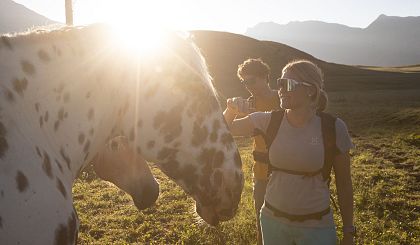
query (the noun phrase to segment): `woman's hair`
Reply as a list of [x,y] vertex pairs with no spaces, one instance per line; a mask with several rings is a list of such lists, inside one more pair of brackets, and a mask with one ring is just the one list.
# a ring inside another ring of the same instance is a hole
[[283,76],[286,72],[292,73],[295,76],[301,81],[303,81],[315,85],[316,89],[316,94],[312,98],[316,106],[316,111],[323,111],[326,109],[328,102],[328,98],[327,94],[324,89],[324,76],[322,70],[314,63],[308,60],[297,60],[290,62],[283,68],[282,72]]
[[267,64],[263,62],[261,58],[255,59],[252,58],[245,60],[242,64],[238,65],[237,75],[239,79],[243,79],[244,76],[249,75],[261,77],[266,77],[268,78],[270,72],[270,68]]

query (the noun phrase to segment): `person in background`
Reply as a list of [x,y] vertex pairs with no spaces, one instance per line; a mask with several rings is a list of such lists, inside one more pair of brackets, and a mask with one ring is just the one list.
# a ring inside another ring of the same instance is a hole
[[[321,69],[312,62],[305,60],[299,60],[288,63],[283,69],[281,78],[277,80],[281,110],[277,112],[256,112],[242,118],[235,118],[241,114],[239,101],[234,99],[228,99],[227,108],[224,112],[225,119],[233,135],[253,135],[256,129],[266,134],[266,138],[272,135],[268,158],[272,171],[267,187],[264,204],[261,210],[260,219],[264,244],[297,244],[301,245],[318,244],[328,245],[337,243],[337,236],[333,216],[333,212],[330,208],[330,198],[329,181],[332,167],[334,171],[338,200],[343,226],[343,239],[340,244],[354,244],[354,238],[356,231],[353,221],[353,190],[350,169],[350,159],[349,150],[354,147],[352,143],[345,123],[341,119],[322,112],[326,109],[328,98],[324,88],[324,79]],[[278,126],[274,135],[272,129],[272,119],[277,118]],[[324,127],[329,120],[330,127]],[[274,114],[282,116],[275,118]],[[324,169],[328,169],[326,176]]]
[[[270,88],[269,81],[270,70],[269,66],[260,59],[248,59],[238,66],[237,75],[244,87],[248,90],[251,95],[246,99],[238,98],[240,97],[232,98],[239,104],[240,108],[239,113],[234,116],[242,117],[247,116],[249,112],[262,111],[269,111],[279,109],[279,99],[277,91]],[[253,178],[254,186],[253,190],[254,204],[256,213],[257,233],[257,244],[262,244],[261,230],[259,218],[260,214],[260,210],[263,204],[268,179],[268,167],[267,163],[256,160],[253,165]],[[254,155],[263,154],[267,152],[264,140],[261,135],[259,135],[254,137]]]

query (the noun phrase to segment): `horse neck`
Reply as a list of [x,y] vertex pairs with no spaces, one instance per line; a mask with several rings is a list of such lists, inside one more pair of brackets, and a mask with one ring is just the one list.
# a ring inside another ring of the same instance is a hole
[[84,39],[77,35],[69,35],[64,38],[54,38],[47,34],[42,37],[24,37],[10,38],[9,42],[10,48],[0,48],[0,73],[1,89],[5,96],[0,97],[2,108],[0,116],[3,123],[10,132],[9,136],[10,140],[26,141],[29,147],[44,146],[46,152],[55,152],[54,158],[64,159],[74,177],[85,162],[90,160],[107,139],[114,123],[114,119],[120,105],[121,86],[118,82],[122,76],[117,67],[112,67],[115,57],[102,42],[98,39]]

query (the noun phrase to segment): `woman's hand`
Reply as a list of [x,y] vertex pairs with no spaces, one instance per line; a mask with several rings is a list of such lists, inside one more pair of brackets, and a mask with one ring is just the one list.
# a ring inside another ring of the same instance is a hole
[[227,99],[227,108],[229,112],[237,116],[243,117],[247,115],[248,115],[249,111],[247,100],[240,97],[233,97],[235,98],[231,98]]
[[[230,130],[232,135],[237,136],[251,136],[254,131],[254,126],[251,120],[248,116],[248,104],[246,100],[242,98],[237,97],[227,99],[227,107],[223,114],[226,122]],[[236,117],[239,116],[239,118]]]

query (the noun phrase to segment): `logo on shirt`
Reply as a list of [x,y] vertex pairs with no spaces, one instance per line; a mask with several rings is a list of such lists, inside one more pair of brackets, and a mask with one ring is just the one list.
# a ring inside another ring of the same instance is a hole
[[320,139],[317,137],[312,137],[311,140],[310,144],[313,145],[319,145],[320,143]]

